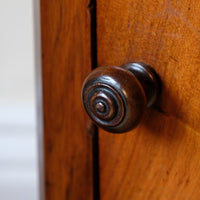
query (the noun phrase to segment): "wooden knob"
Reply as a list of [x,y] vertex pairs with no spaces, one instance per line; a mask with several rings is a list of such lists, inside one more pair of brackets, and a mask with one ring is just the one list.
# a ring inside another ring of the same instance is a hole
[[111,66],[99,67],[91,72],[84,81],[82,89],[82,99],[84,107],[87,113],[90,117],[97,125],[110,132],[117,133],[127,132],[137,126],[143,114],[145,108],[151,106],[155,101],[158,95],[159,89],[159,83],[158,78],[155,72],[152,68],[147,65],[143,63],[129,63],[119,67],[115,66]]

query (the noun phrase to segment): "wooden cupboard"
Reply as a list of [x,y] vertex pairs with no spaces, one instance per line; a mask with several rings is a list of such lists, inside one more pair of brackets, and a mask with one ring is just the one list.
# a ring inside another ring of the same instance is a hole
[[[44,150],[44,173],[45,195],[46,199],[89,200],[153,200],[157,199],[164,200],[200,200],[200,80],[200,2],[192,0],[183,0],[179,1],[171,0],[107,0],[73,0],[41,0],[42,75],[43,99],[43,130],[44,146],[39,148]],[[155,69],[161,80],[162,86],[161,94],[153,107],[146,110],[140,123],[135,129],[123,134],[113,134],[96,127],[86,115],[81,102],[81,89],[83,81],[93,68],[110,64],[118,66],[129,62],[146,62]]]

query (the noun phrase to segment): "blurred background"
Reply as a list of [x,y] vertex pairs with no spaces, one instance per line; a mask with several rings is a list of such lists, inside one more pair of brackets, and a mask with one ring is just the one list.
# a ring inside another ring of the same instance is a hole
[[36,128],[36,110],[34,74],[34,50],[33,9],[32,0],[5,0],[7,1],[0,0],[0,22],[1,26],[0,31],[0,200],[38,200],[38,184],[37,151]]

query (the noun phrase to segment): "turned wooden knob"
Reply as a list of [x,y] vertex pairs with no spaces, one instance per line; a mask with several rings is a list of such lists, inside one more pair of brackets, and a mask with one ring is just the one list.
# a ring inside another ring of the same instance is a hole
[[159,89],[159,83],[158,78],[155,72],[152,68],[147,65],[143,63],[129,63],[119,67],[115,66],[111,66],[99,67],[94,70],[88,75],[83,84],[82,91],[82,99],[84,107],[87,113],[90,117],[97,125],[110,132],[117,133],[127,132],[137,126],[143,114],[145,108],[151,106],[155,101],[158,95]]

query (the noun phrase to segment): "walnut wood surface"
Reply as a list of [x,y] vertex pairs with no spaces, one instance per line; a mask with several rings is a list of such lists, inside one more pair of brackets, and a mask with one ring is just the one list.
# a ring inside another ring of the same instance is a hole
[[41,0],[42,53],[43,92],[44,122],[44,140],[45,162],[45,195],[47,200],[89,200],[93,199],[92,158],[92,142],[86,130],[86,119],[81,102],[81,87],[84,79],[91,69],[90,34],[90,15],[88,6],[89,0],[78,1],[78,0],[69,1],[71,0],[62,1],[54,0],[50,1],[46,0]]
[[97,0],[97,18],[98,66],[107,65],[119,65],[129,62],[145,62],[154,68],[161,78],[162,82],[162,93],[160,98],[153,109],[148,110],[145,114],[142,122],[137,129],[122,135],[114,135],[101,130],[99,135],[100,139],[100,192],[102,200],[128,200],[132,199],[139,200],[153,200],[157,199],[166,200],[198,200],[200,196],[200,85],[200,45],[200,2],[192,0],[184,0],[180,1],[170,0],[153,1],[129,0]]

